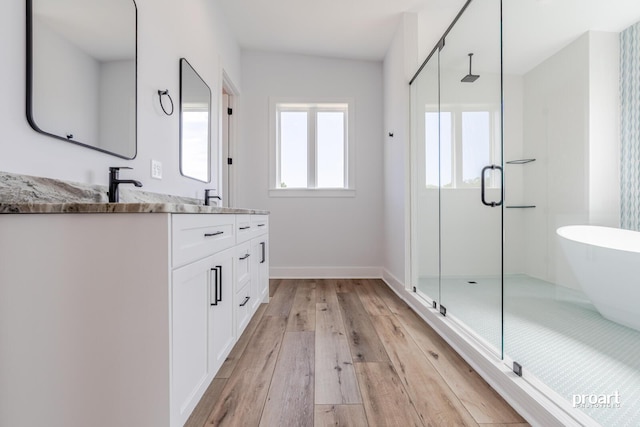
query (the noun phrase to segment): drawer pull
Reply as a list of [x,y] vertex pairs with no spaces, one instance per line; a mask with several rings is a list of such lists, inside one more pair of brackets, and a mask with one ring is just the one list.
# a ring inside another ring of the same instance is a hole
[[249,299],[250,301],[250,296],[246,296],[243,302],[238,306],[243,307],[248,303]]
[[240,230],[245,230],[251,228],[250,226],[242,226],[244,227],[239,227]]
[[242,257],[239,258],[239,260],[244,260],[248,258],[249,258],[250,254],[248,253],[246,254]]
[[205,232],[204,237],[210,237],[220,235],[224,233],[224,231],[216,231],[218,232],[210,233],[206,233]]
[[267,224],[260,224],[256,225],[259,227],[263,227]]

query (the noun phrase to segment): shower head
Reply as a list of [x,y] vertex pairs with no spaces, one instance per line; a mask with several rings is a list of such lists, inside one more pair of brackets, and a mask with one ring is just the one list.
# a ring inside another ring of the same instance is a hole
[[472,83],[476,81],[480,76],[479,75],[467,74],[462,80],[461,78],[461,82],[467,82]]
[[474,83],[476,80],[481,76],[472,74],[472,59],[473,53],[468,53],[469,59],[469,74],[462,78],[461,81],[462,82]]

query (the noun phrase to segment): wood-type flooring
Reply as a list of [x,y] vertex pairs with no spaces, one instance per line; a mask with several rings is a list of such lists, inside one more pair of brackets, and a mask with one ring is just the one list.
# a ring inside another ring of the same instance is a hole
[[187,422],[186,427],[223,426],[267,426],[272,427],[337,426],[361,427],[370,426],[397,427],[423,426],[529,426],[456,352],[381,281],[368,279],[326,279],[304,280],[283,279],[270,281],[270,304],[262,304]]

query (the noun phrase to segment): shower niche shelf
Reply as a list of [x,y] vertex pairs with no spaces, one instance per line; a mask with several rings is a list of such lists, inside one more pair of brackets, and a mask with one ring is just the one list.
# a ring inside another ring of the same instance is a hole
[[507,163],[505,164],[525,164],[530,163],[536,161],[536,159],[534,158],[531,158],[527,159],[519,159],[505,162]]
[[[530,163],[536,161],[536,159],[534,158],[528,158],[526,159],[519,159],[508,161],[507,160],[506,164],[513,164],[520,165]],[[536,208],[536,206],[534,205],[512,205],[510,206],[505,206],[506,209],[527,209]]]

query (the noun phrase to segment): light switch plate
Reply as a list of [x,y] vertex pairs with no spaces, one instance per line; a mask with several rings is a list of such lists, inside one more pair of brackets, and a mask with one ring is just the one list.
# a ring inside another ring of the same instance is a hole
[[159,161],[155,160],[151,160],[151,177],[157,179],[162,179],[162,163]]

